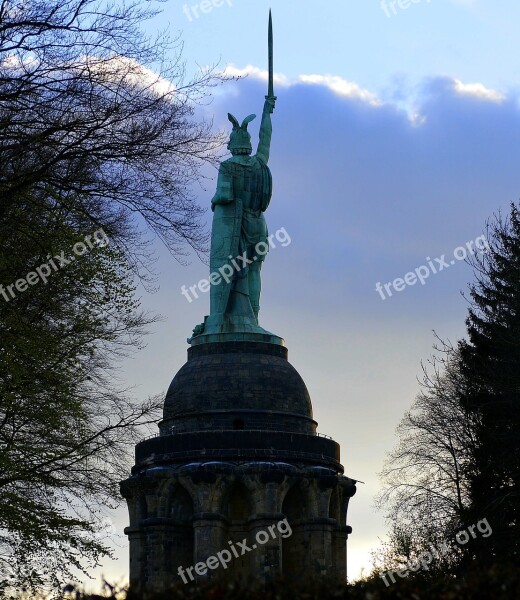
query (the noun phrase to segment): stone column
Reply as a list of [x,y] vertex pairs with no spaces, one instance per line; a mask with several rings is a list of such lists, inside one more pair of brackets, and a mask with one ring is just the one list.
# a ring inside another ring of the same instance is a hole
[[344,526],[337,526],[332,535],[333,568],[333,574],[335,579],[339,581],[345,581],[347,576],[346,565],[347,555],[346,557],[347,547],[347,542],[348,534],[353,530],[348,526],[342,525]]
[[145,582],[146,558],[146,553],[145,536],[143,530],[139,527],[126,527],[123,532],[128,536],[130,549],[129,556],[129,575],[130,585],[137,587]]
[[[227,528],[227,519],[219,513],[213,512],[205,512],[194,515],[193,523],[194,531],[194,567],[199,563],[205,563],[210,556],[216,556],[218,552],[228,548],[228,544],[224,534]],[[223,567],[219,564],[215,571],[199,566],[199,572],[194,571],[194,574],[197,579],[210,577],[214,573],[218,573]]]
[[336,521],[328,518],[314,518],[303,521],[303,527],[305,536],[309,543],[309,551],[306,560],[310,573],[317,576],[331,576],[333,568],[332,539],[333,531],[336,525]]
[[284,515],[280,513],[260,513],[250,520],[250,531],[251,565],[252,570],[263,582],[278,578],[281,574],[281,551],[282,539],[276,526],[278,522],[284,519]]
[[170,529],[165,519],[153,517],[142,521],[141,528],[143,539],[143,547],[145,551],[144,561],[145,565],[144,581],[147,589],[159,589],[170,584],[171,578],[171,573],[168,562],[169,554],[168,541],[171,536],[167,535]]

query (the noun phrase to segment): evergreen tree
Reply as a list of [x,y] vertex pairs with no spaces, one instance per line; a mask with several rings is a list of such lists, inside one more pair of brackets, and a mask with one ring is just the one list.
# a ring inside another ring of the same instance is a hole
[[461,396],[461,405],[478,417],[477,421],[475,454],[466,474],[469,481],[470,505],[466,519],[470,521],[487,518],[493,529],[493,535],[486,539],[476,540],[472,549],[473,555],[484,561],[518,560],[520,545],[519,515],[520,505],[519,489],[520,477],[520,215],[518,206],[512,205],[509,217],[505,220],[500,216],[487,226],[489,252],[472,260],[477,280],[470,288],[471,305],[466,323],[468,339],[460,342],[461,372],[465,384]]
[[398,427],[399,444],[389,455],[382,472],[384,487],[378,499],[380,506],[385,509],[391,526],[389,542],[377,557],[385,564],[400,565],[431,545],[452,539],[457,531],[486,519],[493,531],[489,537],[477,535],[464,544],[453,544],[444,564],[436,565],[452,573],[464,573],[472,563],[482,564],[518,562],[520,545],[518,522],[520,505],[518,488],[520,475],[520,208],[513,204],[508,218],[497,217],[486,226],[488,246],[485,252],[473,255],[469,261],[475,272],[475,282],[470,287],[470,309],[466,320],[467,338],[459,342],[456,348],[443,344],[446,358],[434,363],[433,375],[425,372],[422,391]]

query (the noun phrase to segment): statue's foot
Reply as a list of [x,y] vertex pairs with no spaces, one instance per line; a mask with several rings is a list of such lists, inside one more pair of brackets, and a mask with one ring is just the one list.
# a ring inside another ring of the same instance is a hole
[[222,341],[264,341],[284,345],[283,339],[259,326],[255,319],[247,317],[232,315],[213,315],[205,318],[203,331],[199,334],[195,334],[190,340],[191,344],[196,345],[203,343]]

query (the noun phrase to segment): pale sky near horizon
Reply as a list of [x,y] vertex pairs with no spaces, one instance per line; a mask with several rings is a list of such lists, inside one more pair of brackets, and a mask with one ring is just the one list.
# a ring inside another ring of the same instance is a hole
[[[395,15],[387,2],[388,17],[380,0],[305,0],[297,3],[279,0],[227,0],[203,14],[199,2],[166,1],[163,15],[147,25],[150,30],[168,24],[173,32],[182,32],[187,73],[194,73],[199,65],[218,64],[249,76],[216,89],[213,102],[203,110],[219,129],[228,130],[227,111],[241,119],[255,111],[260,117],[265,91],[267,9],[273,9],[278,102],[273,118],[271,168],[276,191],[266,216],[271,233],[285,227],[292,243],[272,249],[264,266],[261,325],[286,339],[290,360],[308,385],[319,430],[339,441],[345,474],[362,481],[350,505],[348,522],[353,528],[348,547],[349,576],[355,578],[370,567],[370,550],[377,548],[387,529],[382,515],[372,507],[384,458],[397,441],[393,431],[418,392],[421,363],[430,357],[435,334],[454,341],[463,335],[467,304],[461,294],[472,279],[471,269],[461,260],[462,248],[480,236],[488,218],[520,197],[520,69],[513,67],[520,54],[520,3],[505,0],[434,0],[395,4]],[[166,316],[147,339],[148,346],[124,367],[121,377],[125,384],[136,385],[139,397],[164,392],[186,358],[186,338],[209,310],[208,295],[190,303],[180,293],[181,285],[192,285],[207,276],[207,266],[194,256],[187,267],[178,264],[158,245],[158,293],[142,293],[143,306]],[[128,547],[123,531],[128,517],[124,506],[113,514],[117,560],[106,560],[98,572],[113,580],[124,579],[128,572]],[[387,284],[444,255],[448,267],[420,282],[379,294],[376,283]],[[208,206],[216,184],[213,178],[198,191],[199,204]],[[260,119],[249,125],[255,142]]]

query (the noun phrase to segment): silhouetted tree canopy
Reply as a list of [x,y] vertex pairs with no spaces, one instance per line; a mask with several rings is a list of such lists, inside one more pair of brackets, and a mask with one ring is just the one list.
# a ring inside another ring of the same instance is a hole
[[[142,23],[154,16],[156,3],[143,0],[108,2],[101,0],[0,0],[0,240],[0,462],[0,597],[15,585],[33,590],[59,586],[79,569],[86,573],[109,549],[98,535],[104,511],[120,502],[118,482],[127,476],[135,442],[143,435],[142,428],[156,421],[162,398],[136,400],[114,375],[119,359],[140,347],[147,327],[155,318],[140,311],[135,276],[145,279],[150,263],[147,242],[156,235],[177,258],[190,247],[199,252],[204,249],[205,237],[200,218],[203,212],[188,191],[205,162],[214,160],[222,140],[195,113],[196,104],[205,100],[212,85],[220,81],[210,69],[186,82],[181,56],[182,45],[162,32],[152,39],[143,33]],[[101,229],[109,243],[97,243],[71,261],[76,246]],[[56,266],[45,280],[28,276],[53,260]],[[69,260],[62,267],[57,255]]]
[[461,403],[464,409],[479,417],[475,434],[478,442],[473,463],[467,473],[470,490],[470,503],[469,520],[485,517],[493,524],[493,535],[479,544],[475,551],[477,557],[483,562],[498,562],[502,560],[520,560],[520,253],[520,215],[518,206],[512,205],[508,218],[499,216],[487,226],[490,248],[486,255],[472,259],[477,281],[470,288],[471,305],[466,323],[468,338],[460,342],[461,370],[466,385],[461,396]]
[[107,2],[96,0],[8,0],[0,3],[0,215],[26,191],[37,201],[52,188],[55,204],[82,213],[120,244],[137,265],[143,258],[142,227],[150,228],[177,256],[187,243],[200,252],[204,247],[205,237],[199,220],[203,210],[194,203],[188,186],[197,179],[202,163],[213,160],[223,139],[211,132],[211,124],[194,118],[194,105],[206,97],[210,87],[220,80],[208,69],[187,82],[180,54],[182,47],[178,41],[171,42],[164,32],[151,39],[143,33],[142,23],[157,13],[151,1]]
[[484,519],[489,522],[493,534],[485,537],[477,536],[464,545],[454,544],[444,560],[432,567],[445,573],[463,572],[475,561],[480,565],[519,564],[520,463],[520,215],[518,206],[512,204],[509,216],[505,219],[500,215],[488,223],[486,228],[487,250],[468,259],[474,270],[476,282],[470,285],[469,315],[466,321],[467,336],[454,348],[444,344],[445,358],[434,364],[433,374],[425,373],[422,391],[398,428],[399,444],[389,455],[382,474],[385,485],[378,504],[385,510],[391,526],[390,540],[379,556],[385,565],[400,565],[432,544],[452,539],[458,529],[473,525]]

